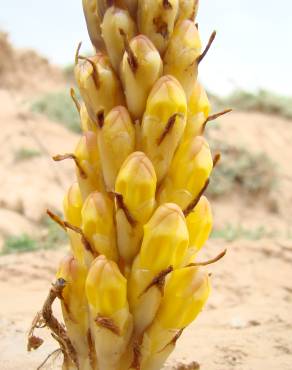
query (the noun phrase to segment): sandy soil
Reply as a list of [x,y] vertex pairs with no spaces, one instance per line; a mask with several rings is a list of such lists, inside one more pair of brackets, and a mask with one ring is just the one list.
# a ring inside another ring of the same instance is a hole
[[[278,237],[272,240],[248,241],[240,240],[228,245],[228,253],[224,260],[209,268],[213,275],[213,292],[206,308],[195,323],[185,331],[165,369],[171,369],[179,363],[190,364],[196,360],[204,370],[290,370],[292,357],[292,288],[291,284],[292,242],[287,236],[290,232],[290,217],[292,208],[291,175],[292,150],[290,144],[292,137],[292,123],[283,119],[260,114],[236,112],[222,119],[218,129],[209,129],[213,137],[243,146],[252,152],[265,152],[275,164],[278,172],[278,186],[269,194],[256,197],[236,192],[212,202],[216,228],[231,223],[253,229],[262,226],[280,231]],[[55,69],[35,55],[29,54],[35,64],[33,80],[28,77],[32,63],[23,64],[25,72],[16,70],[19,53],[14,53],[4,36],[0,36],[0,118],[1,125],[0,144],[0,247],[8,236],[26,233],[33,235],[39,232],[39,222],[44,218],[45,208],[60,209],[64,192],[75,176],[71,162],[54,163],[50,157],[57,153],[71,152],[79,138],[60,125],[30,112],[28,101],[34,93],[61,87],[63,83]],[[26,334],[35,313],[40,309],[56,270],[56,263],[64,254],[66,250],[59,250],[4,256],[0,256],[0,370],[36,369],[47,355],[57,347],[46,332],[42,333],[48,340],[37,352],[27,354],[25,348]],[[227,245],[221,241],[212,240],[201,258],[215,255]],[[39,151],[39,155],[27,160],[17,160],[17,152],[22,148]],[[22,85],[19,90],[15,85],[14,76],[19,76]],[[48,368],[57,369],[57,359]],[[43,76],[55,76],[48,82]],[[10,60],[4,60],[1,56],[8,56]],[[196,369],[186,366],[179,369]]]
[[[175,351],[169,360],[166,369],[171,369],[178,363],[188,364],[196,360],[201,365],[201,369],[212,370],[267,370],[290,370],[292,354],[291,332],[292,328],[292,297],[291,278],[292,246],[291,242],[278,241],[272,242],[263,240],[259,242],[249,242],[243,241],[228,245],[228,254],[221,262],[209,268],[212,273],[213,291],[207,307],[195,323],[187,329],[178,343]],[[0,294],[3,298],[0,307],[0,339],[1,369],[6,370],[35,369],[56,346],[50,339],[37,351],[28,355],[25,350],[26,335],[33,315],[41,306],[54,276],[56,262],[66,251],[60,250],[2,257],[0,261]],[[223,248],[223,244],[209,243],[204,254],[208,256],[214,255]],[[49,369],[56,369],[56,362],[50,364]],[[39,332],[42,336],[47,333]]]

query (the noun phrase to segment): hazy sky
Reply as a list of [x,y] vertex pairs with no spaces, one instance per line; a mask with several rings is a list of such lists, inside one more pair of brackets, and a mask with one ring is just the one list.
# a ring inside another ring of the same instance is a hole
[[[198,20],[204,44],[214,28],[218,33],[216,41],[200,70],[201,79],[210,90],[220,94],[224,94],[236,87],[248,89],[266,88],[275,92],[292,95],[292,0],[202,0]],[[75,48],[79,40],[84,41],[84,49],[89,50],[89,44],[82,12],[81,0],[0,0],[0,29],[9,32],[12,42],[19,47],[30,47],[36,49],[55,63],[64,64],[72,62]]]

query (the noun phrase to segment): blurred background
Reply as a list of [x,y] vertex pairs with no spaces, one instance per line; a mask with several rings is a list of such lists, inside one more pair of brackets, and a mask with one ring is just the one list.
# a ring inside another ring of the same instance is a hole
[[[288,0],[274,2],[246,0],[202,0],[198,20],[203,43],[207,42],[209,36],[215,28],[218,32],[216,40],[200,69],[200,79],[208,91],[214,113],[226,107],[232,107],[234,112],[209,124],[207,134],[213,152],[222,152],[222,160],[214,172],[208,194],[213,206],[214,218],[214,230],[205,252],[207,256],[213,256],[224,247],[228,247],[228,253],[224,260],[212,267],[214,289],[205,313],[187,331],[170,360],[167,369],[172,369],[179,363],[189,364],[196,360],[205,370],[291,369],[292,288],[291,284],[292,240],[291,216],[292,204],[292,90],[292,51],[290,43],[292,3]],[[61,213],[63,195],[73,180],[74,170],[71,163],[53,163],[51,155],[72,151],[79,139],[79,117],[69,95],[69,88],[74,85],[72,64],[76,47],[79,41],[83,40],[82,53],[91,53],[80,0],[52,0],[48,2],[32,0],[0,0],[0,281],[0,337],[1,369],[13,370],[36,368],[53,347],[53,343],[30,356],[25,354],[24,335],[35,312],[40,308],[56,269],[56,263],[64,254],[67,241],[63,231],[45,217],[46,208]]]

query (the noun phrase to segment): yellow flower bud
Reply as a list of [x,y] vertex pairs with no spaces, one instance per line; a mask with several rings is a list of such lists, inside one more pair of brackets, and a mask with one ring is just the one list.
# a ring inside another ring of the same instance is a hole
[[138,1],[138,24],[140,33],[145,34],[154,44],[162,55],[167,47],[167,45],[170,37],[173,31],[174,25],[178,14],[179,6],[179,0],[145,0],[143,1]]
[[[82,323],[83,327],[87,326],[86,322],[79,319],[84,318],[86,311],[85,282],[87,274],[87,270],[84,265],[79,264],[77,260],[72,256],[66,256],[61,262],[59,269],[57,273],[57,278],[63,278],[66,282],[65,287],[62,292],[62,296],[65,304],[63,308],[67,309],[67,314],[77,321],[77,322]],[[82,315],[78,315],[82,313]]]
[[90,243],[93,249],[99,254],[104,254],[107,258],[117,261],[117,253],[115,235],[114,214],[113,216],[114,208],[113,201],[106,195],[98,192],[94,192],[89,195],[84,204],[82,210],[82,229],[86,238]]
[[116,178],[122,164],[125,160],[135,149],[135,128],[130,116],[126,108],[121,106],[119,106],[112,109],[107,116],[98,136],[101,162],[104,177],[107,189],[113,191],[114,189]]
[[132,39],[136,33],[136,29],[134,21],[131,18],[127,10],[120,9],[114,6],[108,8],[104,16],[102,24],[102,35],[106,45],[107,51],[111,61],[113,68],[118,72],[125,48],[124,44],[124,40],[120,32],[121,29],[126,34],[129,39]]
[[181,144],[176,153],[173,160],[167,176],[161,186],[158,198],[159,203],[162,204],[166,202],[173,202],[179,205],[184,210],[193,202],[203,188],[210,176],[210,174],[213,168],[213,161],[209,146],[206,140],[202,136],[198,136]]
[[118,79],[112,69],[109,61],[107,57],[100,52],[91,58],[77,57],[78,62],[76,63],[75,70],[75,77],[82,97],[84,101],[89,115],[92,121],[96,122],[99,115],[103,111],[105,115],[114,107],[118,105],[123,105],[124,101],[123,93]]
[[183,329],[195,319],[202,309],[209,295],[210,289],[208,274],[200,270],[196,267],[187,267],[172,272],[166,284],[164,293],[156,318],[156,319],[164,329]]
[[127,264],[130,264],[139,251],[141,241],[143,234],[143,230],[142,226],[147,222],[154,209],[155,203],[156,181],[156,175],[152,164],[143,152],[134,152],[126,160],[120,170],[116,182],[115,192],[121,195],[123,200],[124,206],[133,219],[132,223],[128,220],[124,209],[119,207],[116,212],[118,247],[121,256]]
[[180,266],[184,260],[189,241],[188,231],[183,213],[177,205],[173,204],[164,204],[157,209],[149,221],[144,227],[144,235],[140,252],[134,261],[131,274],[129,281],[129,300],[134,319],[136,332],[140,334],[150,325],[154,318],[158,309],[163,294],[164,282],[167,275],[172,269]]
[[144,333],[143,340],[140,349],[142,356],[141,367],[147,369],[159,369],[173,349],[184,328],[188,325],[195,319],[202,309],[209,295],[210,289],[208,274],[200,270],[196,267],[189,267],[173,271],[167,278],[163,296],[160,302],[159,308],[155,317],[151,324]]
[[141,118],[145,109],[147,98],[152,87],[156,81],[162,74],[163,67],[160,55],[151,41],[145,35],[140,35],[132,39],[124,54],[121,66],[121,76],[125,92],[128,108],[134,119],[138,119]]
[[93,191],[100,190],[104,190],[104,185],[102,176],[101,167],[97,142],[97,135],[93,132],[89,131],[84,133],[79,142],[75,150],[75,155],[81,168],[77,168],[77,173],[78,181],[80,188],[83,200],[85,200],[89,194]]
[[179,15],[178,22],[179,22],[186,19],[193,20],[195,19],[198,11],[199,0],[179,0]]
[[82,202],[82,198],[79,186],[77,182],[75,182],[69,189],[67,194],[66,194],[64,198],[63,205],[66,221],[67,221],[74,225],[78,227],[81,225],[81,216]]
[[95,348],[98,360],[98,368],[101,370],[114,370],[118,368],[122,355],[125,351],[129,343],[133,331],[132,317],[130,313],[127,298],[127,280],[121,273],[117,265],[113,261],[107,260],[105,256],[99,256],[92,264],[87,277],[86,284],[86,294],[89,305],[90,313],[91,331],[94,338]]
[[86,293],[88,301],[96,315],[107,317],[112,317],[118,311],[128,306],[127,299],[127,283],[125,277],[120,272],[118,267],[115,262],[109,260],[104,256],[99,256],[93,263],[89,270],[86,282]]
[[135,221],[143,224],[147,222],[153,211],[155,204],[156,181],[156,176],[154,168],[151,162],[143,152],[134,152],[126,159],[121,168],[116,181],[115,191],[123,196],[123,198],[125,205],[133,217]]
[[157,81],[152,89],[148,98],[145,112],[143,117],[141,134],[142,148],[153,164],[156,172],[159,183],[166,174],[168,170],[175,151],[183,135],[186,122],[187,104],[185,94],[179,82],[173,76],[163,76]]
[[174,32],[171,38],[166,52],[164,58],[164,74],[170,74],[177,78],[184,90],[188,100],[192,92],[193,87],[196,82],[198,73],[198,66],[196,61],[201,53],[201,43],[198,30],[194,23],[189,20],[184,20],[176,25]]
[[199,250],[202,248],[208,239],[212,229],[213,220],[211,208],[210,204],[206,197],[202,196],[192,212],[186,217],[186,221],[189,233],[189,237],[190,241],[185,264],[191,263]]
[[[64,198],[63,205],[65,217],[65,220],[76,227],[80,227],[82,222],[81,217],[81,212],[83,203],[81,194],[79,186],[77,182],[70,187],[68,192]],[[82,242],[80,234],[77,233],[71,229],[67,228],[67,233],[70,239],[71,246],[72,252],[74,256],[79,263],[83,265],[88,265],[92,260],[92,256],[90,252],[86,251]]]
[[176,268],[181,265],[188,247],[189,237],[185,219],[181,210],[177,205],[168,203],[159,207],[155,212],[149,221],[144,227],[144,235],[139,256],[140,266],[141,269],[149,269],[154,275],[160,272],[170,266]]
[[83,5],[83,9],[86,21],[88,32],[92,43],[96,50],[100,50],[103,44],[103,42],[101,36],[100,21],[100,17],[97,10],[97,1],[95,0],[82,0]]
[[197,82],[194,86],[190,98],[188,102],[188,111],[187,122],[184,134],[184,140],[188,140],[193,137],[202,134],[203,125],[208,117],[211,109],[210,103],[208,99],[207,95],[203,87]]
[[85,266],[81,264],[72,256],[67,256],[62,260],[56,278],[65,280],[65,287],[62,292],[62,298],[61,302],[63,315],[68,333],[73,345],[77,352],[78,358],[80,364],[89,364],[88,353],[88,343],[87,341],[89,329],[89,323],[87,307],[87,302],[85,294],[85,282],[87,274],[87,270]]

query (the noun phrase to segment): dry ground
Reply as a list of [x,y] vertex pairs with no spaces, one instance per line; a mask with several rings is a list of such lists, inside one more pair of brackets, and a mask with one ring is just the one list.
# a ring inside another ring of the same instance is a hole
[[[292,246],[281,241],[272,242],[263,240],[256,242],[241,241],[228,245],[228,253],[224,260],[209,269],[213,274],[213,291],[207,307],[194,324],[185,331],[165,369],[171,369],[178,363],[188,364],[196,360],[201,365],[201,369],[210,370],[290,370],[292,354],[291,332],[292,328],[292,295],[291,278]],[[36,352],[28,355],[25,350],[26,335],[33,315],[41,306],[54,276],[56,262],[66,251],[60,250],[7,256],[0,258],[0,292],[2,299],[0,307],[0,339],[1,369],[6,370],[36,369],[49,352],[56,348],[55,344],[49,340]],[[212,242],[206,247],[208,256],[215,255],[224,245]],[[50,364],[49,369],[56,369],[56,362]],[[40,335],[46,335],[40,331]]]

